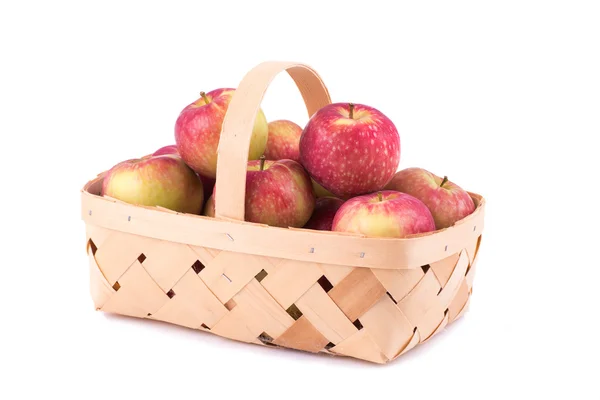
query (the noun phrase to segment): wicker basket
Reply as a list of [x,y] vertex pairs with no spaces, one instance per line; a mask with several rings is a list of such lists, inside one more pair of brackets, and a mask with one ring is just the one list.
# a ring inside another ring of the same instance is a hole
[[262,345],[349,356],[377,363],[388,362],[427,340],[463,314],[471,295],[476,260],[484,219],[484,200],[480,195],[470,193],[477,207],[474,213],[450,228],[403,239],[363,237],[359,235],[276,227],[244,222],[244,201],[247,154],[253,122],[266,88],[277,73],[287,70],[301,92],[310,115],[331,102],[329,95],[319,76],[308,66],[296,63],[268,62],[257,66],[245,76],[232,98],[223,126],[219,147],[216,188],[219,194],[215,218],[177,213],[166,209],[136,206],[99,196],[104,173],[86,184],[82,191],[82,215],[86,225],[92,299],[97,310],[142,318],[154,319],[209,332],[235,340]]

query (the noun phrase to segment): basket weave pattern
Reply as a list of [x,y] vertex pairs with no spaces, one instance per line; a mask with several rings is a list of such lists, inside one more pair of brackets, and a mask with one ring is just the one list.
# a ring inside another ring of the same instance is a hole
[[431,337],[460,316],[466,308],[472,289],[479,238],[472,242],[470,247],[439,261],[416,269],[400,270],[331,265],[244,254],[164,241],[88,225],[87,230],[92,295],[96,308],[103,311],[136,317],[154,319],[210,332],[236,340],[264,345],[288,347],[311,352],[323,351],[384,363],[395,358]]
[[87,252],[89,256],[91,295],[97,310],[141,318],[154,319],[205,331],[235,340],[267,346],[343,355],[379,363],[388,362],[429,339],[463,314],[467,307],[472,290],[477,255],[483,228],[484,198],[471,192],[476,208],[474,213],[446,229],[402,239],[364,237],[358,234],[277,228],[243,221],[247,157],[253,122],[266,88],[277,73],[286,70],[294,80],[304,99],[309,116],[331,102],[328,91],[315,71],[304,64],[269,62],[258,66],[248,73],[237,88],[226,113],[219,144],[217,166],[215,218],[178,213],[158,207],[137,206],[100,196],[103,174],[86,184],[82,191],[82,217],[86,224]]

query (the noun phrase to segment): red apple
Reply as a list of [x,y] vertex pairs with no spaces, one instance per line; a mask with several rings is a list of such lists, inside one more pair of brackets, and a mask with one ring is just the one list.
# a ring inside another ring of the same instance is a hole
[[447,177],[442,178],[422,168],[408,168],[396,173],[392,180],[387,184],[386,189],[395,190],[412,195],[425,203],[433,215],[438,230],[452,226],[456,222],[471,214],[476,209],[473,200],[467,192],[457,185],[447,179]]
[[[303,227],[311,216],[315,206],[315,198],[309,176],[300,164],[292,160],[267,161],[262,156],[260,160],[248,161],[245,198],[245,221],[266,224],[279,227]],[[215,203],[219,202],[216,190],[213,195]]]
[[267,160],[272,160],[291,159],[300,163],[299,148],[299,143],[302,132],[302,128],[293,122],[286,120],[277,120],[269,123],[268,126],[268,137],[265,154]]
[[[215,184],[215,179],[211,178],[198,174],[199,177],[202,182],[203,186],[204,195],[204,199],[208,199],[211,195]],[[179,152],[176,145],[168,145],[159,149],[153,153],[154,156],[159,155],[169,154],[173,154],[179,156]]]
[[176,145],[168,145],[162,147],[156,151],[151,155],[155,156],[168,154],[172,154],[179,155],[179,153]]
[[[207,93],[201,92],[201,97],[183,109],[177,119],[175,126],[175,139],[179,153],[185,162],[200,175],[214,179],[216,177],[217,151],[223,120],[235,89],[218,89]],[[266,118],[260,109],[255,119],[248,155],[250,160],[258,159],[264,152],[267,142],[268,128]]]
[[180,157],[170,154],[155,156],[148,156],[141,159],[128,160],[115,165],[104,177],[102,193],[106,195],[128,203],[147,206],[159,206],[180,212],[198,214],[202,210],[203,202],[203,190],[202,183],[194,171],[189,168]]
[[324,230],[331,231],[333,220],[338,210],[344,202],[341,199],[333,197],[323,197],[321,198],[317,198],[314,211],[310,219],[304,227],[305,229]]
[[338,103],[325,106],[313,115],[304,129],[300,141],[300,156],[302,164],[313,178],[326,189],[339,197],[346,198],[379,190],[387,184],[397,170],[400,158],[400,137],[392,121],[379,111],[371,107],[359,104]]
[[355,197],[345,202],[337,212],[334,219],[332,229],[334,231],[358,233],[371,237],[388,237],[401,238],[413,234],[435,231],[435,224],[431,213],[424,203],[414,197],[404,193],[386,190],[366,195]]

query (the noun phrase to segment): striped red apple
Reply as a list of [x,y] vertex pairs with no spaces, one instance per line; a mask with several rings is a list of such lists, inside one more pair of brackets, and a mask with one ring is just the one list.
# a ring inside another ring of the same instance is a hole
[[358,233],[371,237],[388,237],[401,238],[413,234],[435,231],[435,223],[430,211],[423,202],[408,194],[386,190],[366,195],[355,197],[345,202],[337,212],[334,219],[332,229],[334,231]]
[[[217,150],[223,121],[230,102],[235,90],[226,88],[211,91],[207,93],[201,92],[201,97],[183,109],[177,119],[175,126],[175,139],[179,153],[185,162],[194,170],[201,175],[210,178],[216,178]],[[267,141],[268,129],[267,122],[263,113],[260,109],[256,116],[251,138],[248,156],[250,160],[257,160],[264,152]]]
[[397,172],[393,178],[386,187],[387,189],[394,190],[409,194],[419,199],[426,204],[433,216],[437,229],[441,229],[449,227],[453,225],[458,221],[469,215],[474,211],[475,207],[473,200],[468,193],[459,186],[452,182],[446,177],[442,178],[422,168],[408,168],[401,171]]
[[299,148],[299,143],[302,132],[302,128],[293,122],[288,120],[276,120],[268,123],[268,137],[265,152],[264,154],[267,160],[273,160],[290,159],[300,163]]
[[[266,160],[264,156],[259,160],[249,161],[247,167],[245,199],[245,221],[260,223],[278,227],[303,227],[311,216],[315,206],[315,198],[309,176],[300,164],[292,160],[287,159],[276,161]],[[213,193],[214,203],[218,204],[219,198],[216,189]]]
[[300,158],[303,165],[315,181],[338,197],[347,198],[380,190],[387,184],[397,170],[400,158],[400,138],[396,128],[390,119],[376,109],[362,104],[338,103],[323,107],[313,115],[304,129],[300,141]]
[[331,231],[334,218],[337,212],[344,202],[343,200],[333,197],[322,197],[316,199],[315,208],[313,213],[310,219],[303,228],[310,229]]

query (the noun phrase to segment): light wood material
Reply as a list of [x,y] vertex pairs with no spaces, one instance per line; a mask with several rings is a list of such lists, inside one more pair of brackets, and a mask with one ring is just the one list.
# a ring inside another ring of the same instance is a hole
[[272,343],[277,345],[312,352],[320,352],[328,344],[328,340],[312,325],[306,317],[302,316],[287,330]]
[[386,289],[369,269],[361,268],[357,268],[345,278],[328,293],[332,299],[344,313],[350,321],[355,321],[368,310],[386,293]]
[[321,108],[331,103],[329,94],[323,82],[316,72],[308,66],[300,63],[280,62],[266,62],[257,66],[249,72],[238,86],[229,106],[223,124],[218,150],[216,192],[218,200],[215,204],[215,214],[217,218],[224,217],[240,221],[244,220],[244,205],[248,151],[254,120],[259,110],[261,101],[268,86],[278,73],[286,70],[295,82],[302,95],[307,108],[309,117]]
[[484,222],[485,200],[479,195],[471,193],[476,205],[474,213],[450,228],[403,239],[371,238],[351,234],[271,227],[243,221],[245,172],[248,145],[254,117],[267,86],[277,73],[287,70],[298,85],[310,115],[331,100],[319,76],[307,66],[294,63],[263,63],[244,78],[233,98],[223,127],[217,169],[218,219],[178,213],[163,208],[135,206],[99,195],[104,173],[87,183],[82,190],[82,217],[86,224],[86,250],[89,256],[90,293],[96,309],[140,318],[158,320],[216,334],[231,339],[272,347],[287,347],[303,351],[343,355],[378,363],[389,362],[432,337],[466,312],[470,300]]
[[476,240],[483,230],[485,201],[479,195],[471,194],[477,205],[475,212],[452,227],[411,238],[396,239],[390,238],[369,238],[358,235],[300,229],[289,229],[273,227],[241,221],[223,220],[201,216],[168,212],[156,209],[136,206],[98,196],[102,180],[101,176],[87,184],[82,193],[82,217],[85,222],[94,226],[142,236],[148,239],[158,239],[221,250],[327,264],[356,266],[387,269],[412,269],[445,258],[462,250],[465,243]]
[[357,329],[350,320],[343,313],[319,284],[315,282],[310,289],[295,302],[296,305],[306,318],[332,343],[339,343],[354,333]]

